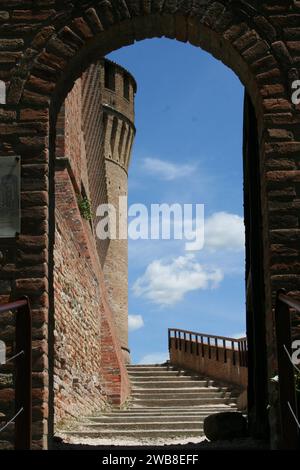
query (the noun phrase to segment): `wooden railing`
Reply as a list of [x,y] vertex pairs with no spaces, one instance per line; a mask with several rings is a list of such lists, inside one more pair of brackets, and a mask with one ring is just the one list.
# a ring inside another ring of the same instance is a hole
[[299,449],[300,445],[299,440],[299,430],[300,426],[299,421],[299,396],[297,399],[296,386],[296,381],[295,377],[300,374],[300,369],[292,360],[291,316],[291,309],[300,313],[300,302],[287,295],[284,290],[280,290],[277,294],[275,312],[275,320],[277,348],[278,370],[280,410],[281,432],[281,439],[280,446],[284,449]]
[[0,314],[12,311],[16,311],[15,342],[15,353],[13,357],[7,359],[6,362],[15,360],[15,416],[11,418],[1,430],[4,430],[11,423],[15,422],[15,450],[30,450],[32,443],[32,318],[31,314],[30,303],[27,297],[22,297],[20,300],[2,305],[0,305]]
[[171,341],[174,340],[176,349],[183,350],[197,356],[208,357],[210,360],[212,356],[212,351],[214,351],[214,359],[226,363],[230,354],[233,366],[238,365],[242,367],[247,367],[248,362],[247,357],[248,350],[247,349],[247,338],[242,338],[238,339],[229,337],[217,336],[185,330],[170,328],[168,331],[169,351],[171,348]]

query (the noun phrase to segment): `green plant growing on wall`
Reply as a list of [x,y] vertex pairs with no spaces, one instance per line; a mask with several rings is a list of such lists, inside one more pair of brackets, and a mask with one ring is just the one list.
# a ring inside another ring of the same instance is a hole
[[90,200],[85,196],[78,196],[78,205],[81,215],[85,220],[90,221],[93,219],[93,215]]

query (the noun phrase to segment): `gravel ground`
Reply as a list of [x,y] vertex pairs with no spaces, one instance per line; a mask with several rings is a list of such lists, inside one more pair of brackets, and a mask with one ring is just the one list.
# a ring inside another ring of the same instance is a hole
[[151,439],[147,438],[133,439],[111,439],[81,438],[71,437],[67,435],[61,434],[57,438],[62,440],[64,445],[73,445],[96,446],[106,447],[115,446],[120,446],[125,447],[132,446],[136,447],[149,446],[156,446],[154,447],[162,446],[177,445],[198,444],[206,440],[206,437],[198,438],[190,438],[184,439],[180,438],[176,439]]
[[268,444],[263,441],[257,441],[250,438],[237,439],[232,441],[225,441],[209,442],[205,437],[196,439],[192,439],[190,438],[185,440],[181,439],[164,440],[154,439],[128,440],[121,440],[89,439],[78,439],[70,438],[67,436],[60,435],[55,437],[54,449],[59,450],[138,450],[145,449],[160,450],[175,449],[182,450],[186,449],[209,450],[269,450]]

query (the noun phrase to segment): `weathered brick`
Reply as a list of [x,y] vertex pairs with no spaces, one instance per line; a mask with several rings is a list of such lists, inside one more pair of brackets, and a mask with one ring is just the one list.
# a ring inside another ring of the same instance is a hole
[[50,103],[50,97],[38,93],[32,92],[34,91],[25,90],[23,93],[22,99],[22,103],[25,105],[30,106],[37,106],[41,108],[42,106],[49,107]]
[[46,26],[43,28],[37,33],[32,42],[31,45],[33,49],[38,49],[45,45],[49,39],[54,33],[56,29],[52,26]]
[[277,129],[268,129],[268,134],[271,139],[282,140],[286,141],[287,140],[293,140],[294,138],[293,134],[292,132],[285,129],[279,129],[275,128]]
[[21,52],[11,52],[5,51],[7,52],[0,52],[0,64],[14,64],[17,60],[21,58],[22,54]]
[[265,150],[267,155],[271,155],[275,154],[287,156],[290,154],[298,154],[300,150],[300,142],[286,142],[280,143],[282,142],[276,142],[278,143],[274,143],[266,144]]
[[251,47],[243,52],[242,54],[245,60],[249,63],[255,62],[261,58],[266,56],[269,51],[269,47],[267,43],[264,41],[257,41],[256,44]]
[[274,52],[276,57],[284,64],[287,66],[288,66],[293,63],[292,58],[284,42],[282,41],[277,41],[272,44],[272,48]]
[[85,14],[91,28],[95,33],[102,32],[104,29],[97,13],[95,9],[94,8],[90,8],[86,10]]
[[266,84],[271,84],[280,82],[281,77],[281,73],[279,69],[278,68],[274,68],[270,70],[263,73],[259,73],[256,77],[257,80],[259,84],[263,85]]
[[1,39],[0,44],[0,51],[12,51],[10,52],[22,50],[24,43],[23,39]]
[[21,121],[47,121],[49,118],[49,113],[47,109],[39,110],[34,109],[30,108],[25,108],[27,109],[22,109],[20,113],[20,117]]
[[48,238],[43,236],[26,236],[22,234],[20,234],[17,240],[18,246],[18,247],[31,250],[34,248],[34,249],[47,248],[48,246]]
[[74,28],[76,33],[77,33],[81,36],[86,39],[88,39],[92,38],[94,34],[86,22],[82,17],[77,17],[79,18],[74,19],[72,23],[72,27]]
[[270,97],[281,96],[284,94],[285,90],[284,86],[281,84],[273,84],[269,85],[266,85],[262,87],[261,88],[261,95],[264,97]]
[[43,93],[50,94],[52,93],[55,87],[55,83],[51,81],[47,81],[33,75],[32,74],[29,80],[26,85],[29,89],[33,89],[35,91]]
[[16,118],[16,113],[15,111],[11,111],[2,109],[0,109],[0,121],[5,122],[10,122],[15,120]]
[[26,266],[41,265],[48,262],[48,254],[47,250],[43,250],[30,252],[26,251],[18,250],[17,254],[17,258],[18,266],[22,266],[22,265]]
[[46,279],[42,278],[41,279],[35,278],[31,278],[33,279],[18,279],[16,282],[16,286],[15,286],[17,294],[19,295],[23,294],[24,295],[39,295],[44,292],[47,291],[48,287],[48,283]]
[[281,98],[276,98],[278,99],[264,99],[263,102],[264,107],[265,111],[269,113],[274,111],[283,112],[290,111],[292,107],[291,102],[285,99]]
[[34,10],[14,10],[12,14],[12,21],[26,21],[31,23],[34,21],[42,21],[46,20],[50,17],[54,16],[55,12],[56,13],[54,9],[50,10],[38,10],[32,9]]
[[46,206],[48,205],[48,193],[45,191],[32,191],[28,192],[22,192],[21,197],[22,208]]
[[277,34],[276,30],[268,20],[265,16],[257,16],[253,19],[256,26],[257,26],[259,31],[266,37],[272,41],[276,39]]
[[258,37],[255,31],[250,30],[248,31],[233,42],[233,45],[241,52],[249,48],[257,43],[258,39]]
[[296,183],[296,182],[300,182],[300,171],[275,171],[271,172],[267,172],[266,177],[268,182],[269,181],[282,181],[286,182],[290,181]]

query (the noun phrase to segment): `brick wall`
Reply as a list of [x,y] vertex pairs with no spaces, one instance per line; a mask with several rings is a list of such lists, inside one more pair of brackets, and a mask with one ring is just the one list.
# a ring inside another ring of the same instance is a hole
[[57,199],[56,214],[55,255],[54,259],[55,265],[54,283],[55,295],[54,365],[54,386],[55,424],[64,419],[88,413],[97,408],[100,409],[103,403],[104,384],[101,374],[101,296],[100,287],[89,258],[89,251],[85,238],[86,222],[82,220],[77,204],[76,196],[73,189],[67,169],[56,172],[56,195]]
[[[95,215],[99,205],[107,203],[107,187],[104,154],[104,141],[102,97],[103,92],[103,88],[101,80],[101,74],[102,68],[99,62],[92,64],[82,77],[82,128],[86,151],[88,158],[86,158],[88,178],[89,180],[88,189],[92,207],[94,229],[97,222]],[[97,249],[102,267],[106,256],[109,240],[101,241],[96,239]]]
[[[110,403],[119,404],[126,400],[129,390],[129,384],[122,357],[118,351],[120,347],[111,311],[111,306],[105,298],[105,285],[101,269],[101,257],[104,257],[104,247],[95,238],[96,209],[98,204],[107,201],[107,192],[102,133],[103,119],[101,97],[100,64],[92,66],[84,75],[82,79],[77,80],[72,90],[68,95],[60,112],[57,124],[55,191],[56,196],[54,262],[54,351],[53,374],[54,396],[54,423],[56,427],[67,420],[89,413]],[[89,222],[81,215],[78,204],[78,197],[82,191],[82,185],[92,203],[93,219]],[[123,281],[127,290],[126,276]]]

